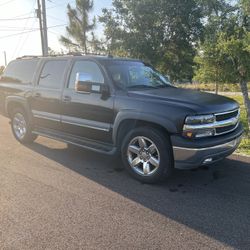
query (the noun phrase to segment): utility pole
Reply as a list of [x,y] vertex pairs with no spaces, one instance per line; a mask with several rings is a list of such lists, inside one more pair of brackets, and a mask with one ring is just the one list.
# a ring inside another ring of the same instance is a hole
[[39,21],[40,31],[41,41],[42,55],[45,56],[44,42],[43,29],[42,22],[41,9],[40,0],[37,0],[37,7],[38,5],[37,14],[38,19],[39,17]]
[[46,7],[45,0],[42,0],[42,16],[43,26],[43,30],[44,46],[44,55],[47,56],[48,54],[48,44],[47,29],[46,11]]
[[7,66],[7,60],[6,51],[2,52],[4,53],[5,67]]

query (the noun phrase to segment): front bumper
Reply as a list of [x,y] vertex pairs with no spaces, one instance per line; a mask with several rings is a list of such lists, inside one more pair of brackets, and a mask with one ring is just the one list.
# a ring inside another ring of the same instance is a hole
[[216,145],[199,145],[199,141],[189,147],[185,146],[181,146],[173,144],[173,152],[175,163],[175,168],[180,169],[191,169],[196,168],[202,165],[207,165],[218,161],[223,159],[231,154],[236,150],[239,145],[241,141],[242,135],[243,129],[237,129],[234,134],[233,139],[232,136],[226,137],[221,138],[221,142],[219,144],[217,141]]

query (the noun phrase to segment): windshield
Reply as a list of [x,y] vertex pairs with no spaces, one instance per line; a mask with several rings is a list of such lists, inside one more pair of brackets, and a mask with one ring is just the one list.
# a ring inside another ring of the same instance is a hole
[[157,71],[151,67],[141,62],[125,61],[113,61],[108,63],[107,68],[113,80],[117,86],[124,88],[160,88],[170,86],[171,84],[168,77],[164,76]]

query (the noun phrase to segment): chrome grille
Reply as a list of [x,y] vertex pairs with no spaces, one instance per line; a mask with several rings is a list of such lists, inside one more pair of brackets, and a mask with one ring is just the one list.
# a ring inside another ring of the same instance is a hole
[[215,135],[219,135],[228,133],[233,131],[237,128],[239,124],[240,110],[238,109],[236,110],[229,111],[227,112],[219,113],[215,114],[216,120],[217,123],[221,125],[215,127]]

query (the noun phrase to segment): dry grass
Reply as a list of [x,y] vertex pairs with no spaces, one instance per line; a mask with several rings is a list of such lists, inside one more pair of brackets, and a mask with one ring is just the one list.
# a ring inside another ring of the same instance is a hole
[[[193,83],[194,84],[177,84],[178,87],[185,88],[194,89],[204,91],[208,91],[215,92],[216,86],[215,84],[211,83],[201,83],[197,84]],[[219,89],[219,92],[241,92],[241,90],[239,84],[220,84],[218,85]],[[248,83],[248,88],[250,91],[250,83]]]

